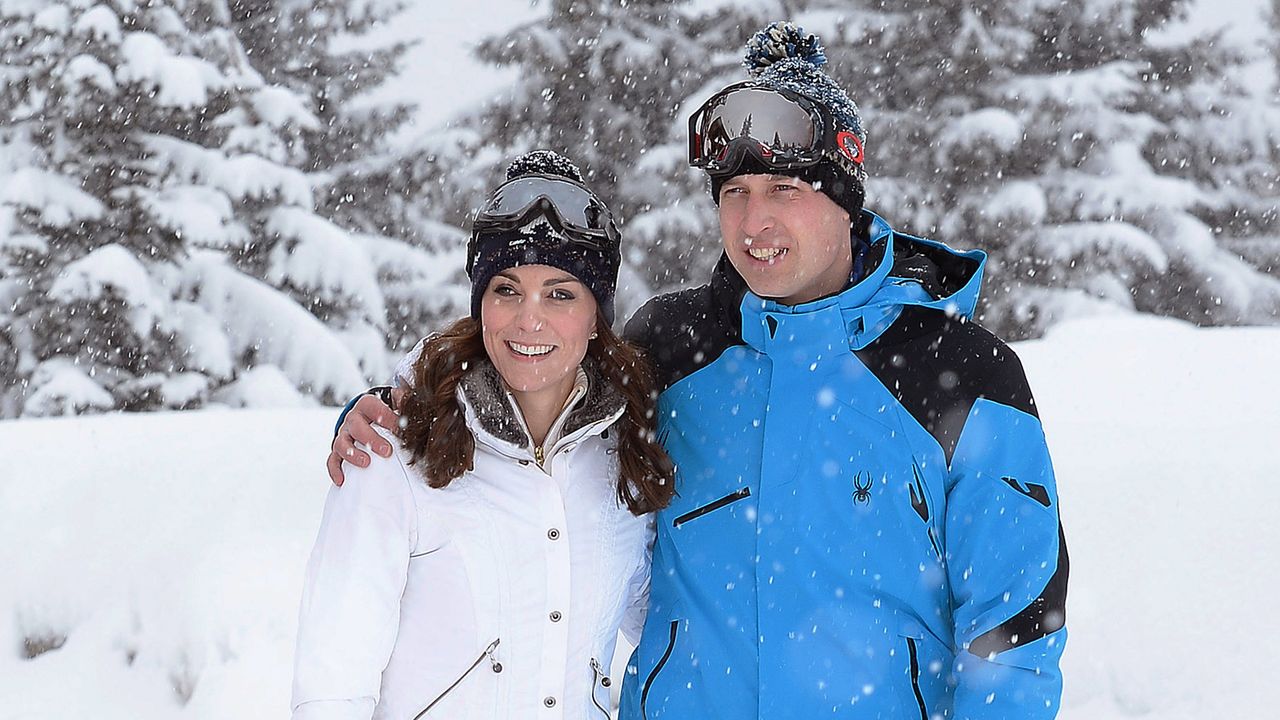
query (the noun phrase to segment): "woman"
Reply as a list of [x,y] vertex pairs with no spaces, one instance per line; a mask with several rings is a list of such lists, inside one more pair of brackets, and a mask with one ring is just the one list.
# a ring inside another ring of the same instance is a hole
[[366,468],[348,466],[348,483],[331,489],[307,572],[298,635],[293,702],[294,718],[607,718],[609,679],[606,675],[620,624],[634,641],[640,629],[647,591],[652,511],[666,505],[672,494],[672,466],[652,436],[654,397],[648,368],[639,354],[610,331],[619,256],[617,229],[606,206],[587,190],[576,167],[556,154],[540,150],[518,159],[474,221],[466,266],[472,282],[472,313],[425,341],[411,371],[402,405],[402,437],[383,436],[396,448],[390,459],[377,458]]

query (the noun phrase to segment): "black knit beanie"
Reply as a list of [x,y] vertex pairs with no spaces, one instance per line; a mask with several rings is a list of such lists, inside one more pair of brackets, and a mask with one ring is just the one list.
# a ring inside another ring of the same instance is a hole
[[[822,106],[835,121],[841,134],[843,147],[824,150],[822,161],[812,166],[779,173],[799,178],[823,192],[849,213],[851,218],[857,217],[863,206],[867,173],[862,162],[866,134],[858,108],[841,87],[821,69],[828,62],[818,37],[789,22],[775,22],[755,34],[747,43],[743,64],[759,87],[782,89],[797,93]],[[734,172],[710,176],[713,200],[718,204],[720,187],[730,178],[746,174],[773,174],[778,172],[747,155]]]
[[[620,249],[616,242],[606,242],[598,249],[568,239],[539,217],[523,227],[513,230],[498,230],[472,231],[467,248],[467,270],[471,283],[471,316],[479,320],[482,297],[491,280],[497,273],[521,265],[546,265],[560,269],[573,275],[591,291],[607,321],[612,324],[614,317],[614,299],[618,272],[621,260]],[[570,160],[550,150],[536,150],[518,157],[507,169],[506,182],[532,174],[551,175],[561,177],[585,187],[581,172]]]

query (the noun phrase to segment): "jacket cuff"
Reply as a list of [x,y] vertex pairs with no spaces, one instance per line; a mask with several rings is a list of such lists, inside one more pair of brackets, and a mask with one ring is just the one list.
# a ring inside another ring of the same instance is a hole
[[341,411],[334,426],[333,435],[336,438],[346,417],[360,399],[366,395],[376,395],[385,404],[390,408],[394,410],[392,387],[388,385],[374,386],[355,396],[349,400]]

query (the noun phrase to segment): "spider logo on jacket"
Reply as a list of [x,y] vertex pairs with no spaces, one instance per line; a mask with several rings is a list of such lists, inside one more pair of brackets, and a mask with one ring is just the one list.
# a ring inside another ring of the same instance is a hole
[[870,472],[860,472],[855,475],[853,483],[854,485],[853,499],[855,503],[865,504],[870,502],[873,482]]

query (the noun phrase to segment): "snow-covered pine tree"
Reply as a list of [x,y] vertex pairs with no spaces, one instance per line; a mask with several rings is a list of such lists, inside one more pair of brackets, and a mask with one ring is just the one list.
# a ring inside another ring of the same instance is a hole
[[[1263,10],[1265,14],[1264,19],[1270,31],[1265,40],[1266,47],[1270,50],[1276,72],[1280,77],[1280,0],[1270,0],[1269,7]],[[1280,81],[1273,88],[1273,94],[1280,97]]]
[[[812,14],[815,29],[829,29],[831,67],[863,107],[869,126],[869,203],[905,229],[991,252],[983,320],[1009,337],[1033,336],[1063,317],[1130,307],[1212,324],[1261,320],[1272,295],[1271,280],[1251,270],[1220,244],[1196,213],[1207,207],[1207,189],[1182,171],[1182,159],[1170,141],[1204,116],[1221,95],[1221,81],[1237,64],[1226,49],[1205,39],[1171,40],[1159,31],[1179,18],[1184,1],[1049,3],[1008,0],[978,5],[951,0],[939,2],[867,1],[855,12],[843,4]],[[1181,92],[1194,83],[1202,94]],[[1182,116],[1170,111],[1184,103]]]
[[1203,138],[1201,142],[1188,143],[1184,151],[1190,159],[1185,170],[1210,186],[1210,202],[1198,213],[1211,227],[1224,245],[1263,272],[1280,278],[1280,0],[1273,0],[1263,20],[1271,30],[1260,48],[1237,48],[1246,64],[1245,72],[1231,75],[1225,80],[1226,98],[1207,121],[1210,131],[1190,136]]
[[0,126],[0,244],[5,258],[0,288],[8,309],[16,383],[3,393],[3,415],[192,407],[213,399],[233,403],[293,401],[302,393],[333,402],[364,385],[364,374],[382,375],[388,362],[381,341],[385,312],[374,269],[357,239],[316,212],[315,150],[306,146],[307,135],[325,136],[315,97],[302,89],[267,81],[235,31],[238,6],[223,1],[169,0],[141,5],[130,0],[35,2],[14,1],[0,7],[3,98],[9,113]]
[[[464,224],[466,214],[501,177],[503,168],[516,154],[542,146],[565,153],[580,165],[590,185],[607,200],[621,221],[624,239],[624,261],[618,293],[620,319],[655,292],[703,279],[719,241],[701,177],[686,166],[686,99],[700,95],[721,69],[738,64],[741,45],[765,16],[779,9],[772,4],[736,13],[743,26],[710,24],[684,0],[632,0],[625,2],[552,0],[545,16],[481,43],[478,57],[499,66],[519,69],[519,82],[479,111],[454,121],[451,131],[431,138],[415,173],[448,179],[428,191],[423,205],[434,209],[433,218],[452,225]],[[710,9],[717,17],[734,19],[728,10]]]
[[409,121],[413,107],[400,101],[372,101],[373,92],[401,70],[400,62],[411,43],[386,41],[376,32],[383,23],[392,22],[407,3],[402,0],[238,0],[231,7],[234,26],[253,63],[268,83],[283,87],[308,100],[319,123],[298,129],[293,145],[306,155],[298,160],[316,183],[317,213],[345,230],[373,263],[387,313],[384,327],[367,326],[365,338],[352,344],[376,353],[384,344],[398,352],[413,346],[423,333],[465,309],[464,279],[460,274],[465,238],[459,229],[424,218],[417,199],[423,182],[436,183],[436,178],[412,173],[418,148],[393,148],[386,142]]
[[[239,70],[236,66],[219,67],[201,58],[175,55],[158,35],[124,18],[112,6],[30,3],[0,7],[0,51],[5,69],[3,96],[9,115],[4,120],[0,237],[6,257],[5,294],[11,309],[9,338],[18,361],[13,386],[6,394],[4,413],[50,414],[133,406],[159,380],[174,378],[164,391],[171,405],[208,391],[202,377],[181,375],[187,355],[171,321],[170,294],[163,285],[176,281],[176,260],[184,254],[183,241],[171,230],[148,221],[134,190],[152,179],[144,163],[146,139],[158,125],[172,125],[178,135],[204,122],[209,110],[224,107]],[[209,232],[222,227],[221,216],[214,214]],[[179,197],[155,198],[161,208]],[[209,369],[230,374],[229,364]]]
[[651,295],[705,282],[722,249],[719,226],[705,173],[688,166],[688,119],[694,110],[723,86],[749,78],[742,64],[743,47],[750,36],[771,21],[792,16],[804,3],[792,1],[752,3],[704,2],[682,6],[678,9],[683,36],[691,41],[685,48],[687,62],[665,82],[650,83],[669,94],[660,104],[667,114],[655,118],[653,135],[637,163],[622,165],[619,184],[633,204],[625,235],[629,246],[624,255],[640,279],[634,301],[637,305]]
[[1155,288],[1138,297],[1139,308],[1179,316],[1202,324],[1273,323],[1280,321],[1280,197],[1280,105],[1270,90],[1276,86],[1274,74],[1257,84],[1256,70],[1265,69],[1265,47],[1240,47],[1219,31],[1174,50],[1164,63],[1163,92],[1151,96],[1150,112],[1160,123],[1149,159],[1169,164],[1171,174],[1193,181],[1202,193],[1200,202],[1190,210],[1200,222],[1182,222],[1169,228],[1173,233],[1186,233],[1186,242],[1172,253],[1167,279],[1198,290],[1190,296],[1171,297]]

